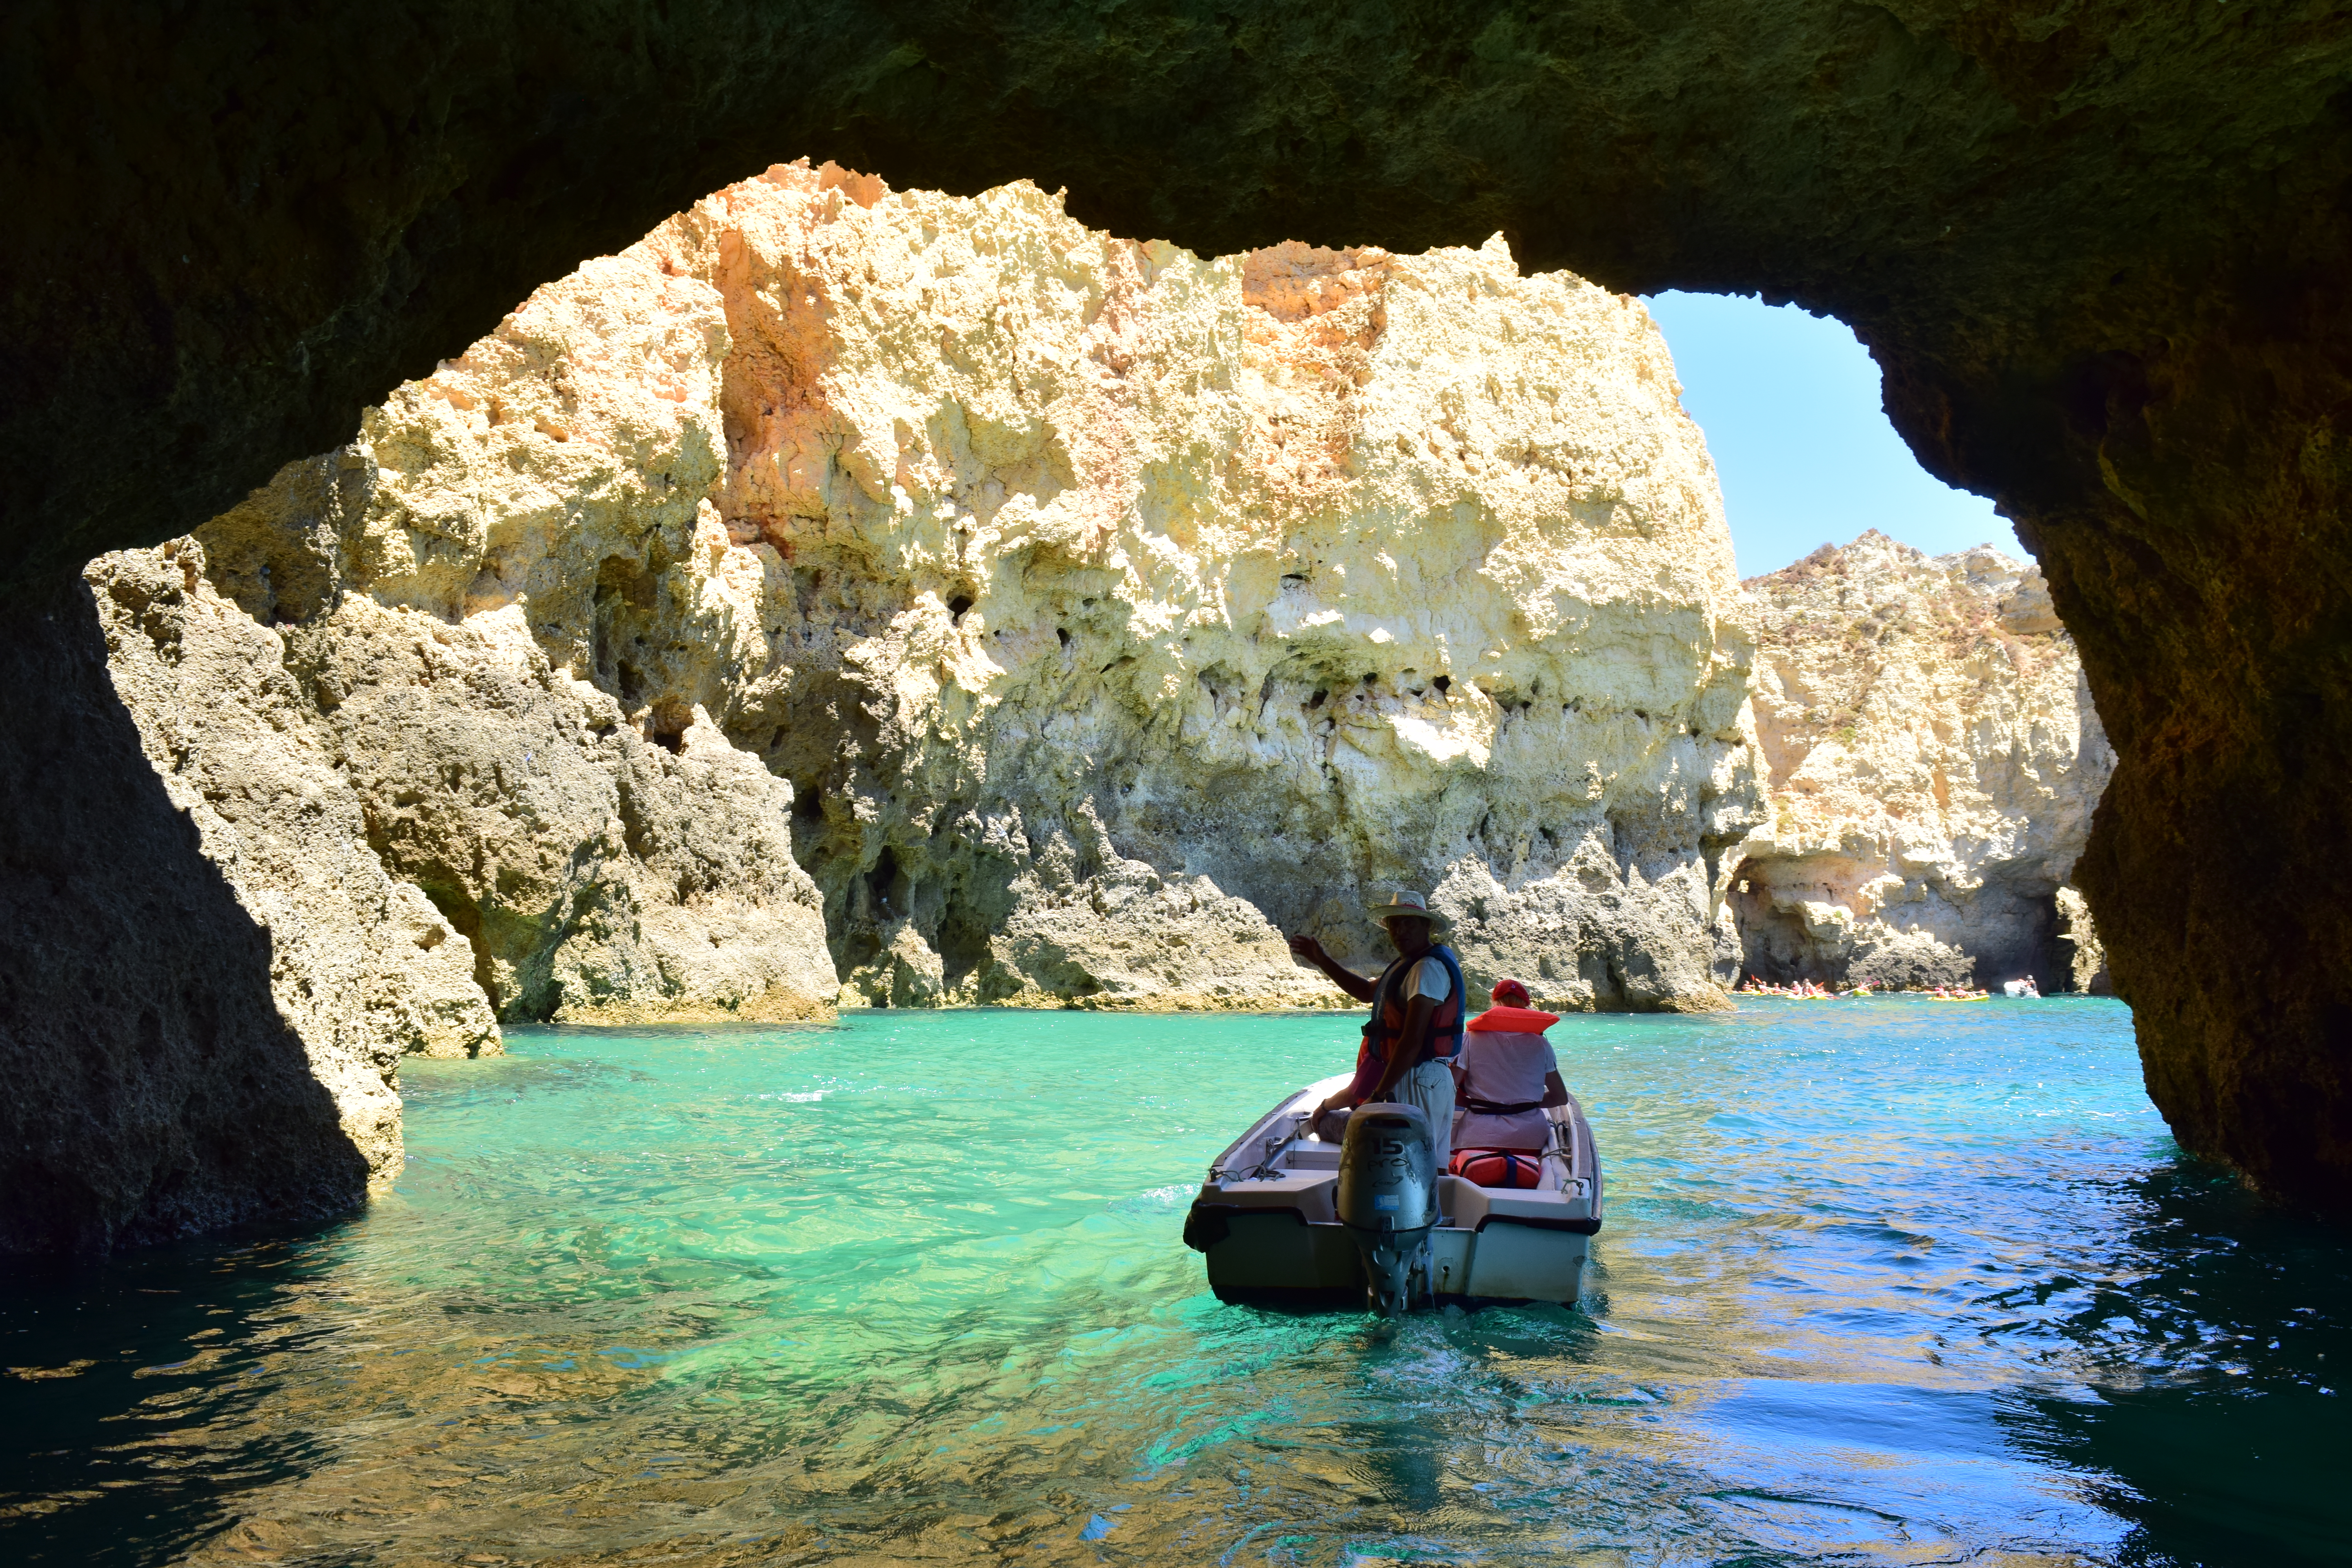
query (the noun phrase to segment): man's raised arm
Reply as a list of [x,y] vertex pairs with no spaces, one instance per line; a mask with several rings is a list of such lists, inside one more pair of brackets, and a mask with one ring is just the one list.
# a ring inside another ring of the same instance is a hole
[[1374,996],[1378,984],[1342,967],[1330,958],[1315,937],[1291,934],[1286,940],[1291,954],[1316,966],[1337,985],[1360,1003],[1370,1003]]

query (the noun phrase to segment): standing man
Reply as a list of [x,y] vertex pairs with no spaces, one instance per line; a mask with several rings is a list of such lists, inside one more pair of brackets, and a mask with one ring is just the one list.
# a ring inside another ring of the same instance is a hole
[[1347,994],[1371,1005],[1353,1082],[1317,1108],[1315,1122],[1332,1110],[1379,1101],[1402,1102],[1419,1107],[1428,1119],[1435,1146],[1435,1170],[1447,1168],[1455,1096],[1450,1061],[1461,1049],[1465,1018],[1464,980],[1456,954],[1433,940],[1447,925],[1417,892],[1401,892],[1383,902],[1367,905],[1367,911],[1381,921],[1399,957],[1373,982],[1337,964],[1312,936],[1288,936],[1292,954],[1315,965]]

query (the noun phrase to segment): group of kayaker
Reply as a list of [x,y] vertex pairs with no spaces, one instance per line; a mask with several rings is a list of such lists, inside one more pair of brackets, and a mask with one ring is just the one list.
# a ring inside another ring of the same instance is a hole
[[[1824,984],[1806,979],[1780,986],[1746,975],[1734,989],[1734,994],[1775,996],[1796,999],[1853,999],[1877,994],[1903,994],[1909,988],[1879,986],[1866,981],[1850,985]],[[1966,986],[1937,986],[1910,991],[1935,1000],[1958,1001],[1985,1000],[1992,994],[1988,991]],[[2007,983],[2005,994],[2013,997],[2039,998],[2040,994],[2031,980]]]
[[1805,999],[1824,999],[1845,995],[1869,994],[1872,989],[1867,983],[1842,991],[1832,986],[1826,987],[1810,980],[1801,980],[1788,985],[1777,985],[1747,977],[1734,991],[1740,994],[1760,994]]

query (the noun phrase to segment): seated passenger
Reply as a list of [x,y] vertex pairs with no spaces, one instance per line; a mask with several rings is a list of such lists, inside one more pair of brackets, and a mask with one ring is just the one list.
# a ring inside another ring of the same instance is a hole
[[1550,1140],[1550,1126],[1542,1110],[1568,1100],[1552,1047],[1543,1035],[1559,1016],[1529,1008],[1528,989],[1515,978],[1497,981],[1490,994],[1496,1005],[1468,1022],[1462,1049],[1454,1066],[1457,1107],[1451,1142],[1454,1149],[1543,1150]]

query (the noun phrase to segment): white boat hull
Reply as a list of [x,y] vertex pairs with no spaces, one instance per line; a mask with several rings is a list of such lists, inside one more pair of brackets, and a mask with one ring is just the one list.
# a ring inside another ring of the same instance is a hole
[[[1344,1076],[1301,1090],[1264,1117],[1220,1157],[1196,1196],[1186,1227],[1186,1241],[1205,1255],[1210,1286],[1221,1300],[1264,1304],[1361,1306],[1367,1287],[1359,1247],[1335,1209],[1339,1145],[1322,1142],[1304,1124],[1305,1113],[1348,1080]],[[1601,1224],[1602,1193],[1598,1158],[1582,1111],[1572,1100],[1549,1111],[1554,1140],[1542,1157],[1542,1185],[1534,1189],[1488,1189],[1448,1174],[1438,1176],[1440,1223],[1431,1232],[1431,1282],[1438,1302],[1577,1302],[1592,1236]]]

